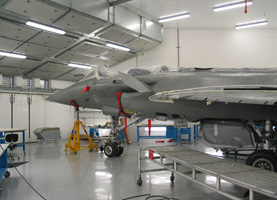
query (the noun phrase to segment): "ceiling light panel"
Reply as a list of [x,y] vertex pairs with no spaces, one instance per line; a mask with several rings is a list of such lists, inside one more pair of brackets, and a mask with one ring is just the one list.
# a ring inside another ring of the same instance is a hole
[[[235,1],[226,3],[223,4],[215,5],[213,11],[216,12],[232,9],[243,7],[245,7],[245,1]],[[247,6],[248,6],[252,5],[252,1],[248,0],[247,2]]]
[[31,55],[35,57],[43,58],[47,58],[58,52],[59,50],[54,48],[48,47],[43,46],[29,43],[25,43],[17,49],[14,51],[18,53],[23,53],[27,55]]
[[38,61],[31,60],[25,59],[17,59],[6,57],[4,59],[0,60],[0,65],[3,66],[17,67],[23,69],[30,69],[37,65],[40,62]]
[[30,78],[34,78],[39,77],[41,79],[55,79],[58,75],[58,74],[54,72],[49,72],[40,70],[36,70],[30,73],[25,77]]
[[99,37],[109,41],[114,42],[120,44],[124,44],[133,40],[137,38],[138,36],[119,29],[114,27],[110,27],[112,28],[107,29],[102,33],[99,35],[98,35]]
[[62,27],[66,29],[83,33],[89,34],[98,29],[106,25],[106,22],[99,20],[93,17],[89,17],[84,15],[82,15],[73,11],[71,11],[56,22],[55,25]]
[[16,25],[3,20],[0,20],[0,28],[1,26],[0,32],[0,36],[4,36],[8,38],[24,41],[29,39],[31,38],[39,32],[38,30],[35,30],[23,27],[23,26]]
[[152,48],[160,44],[160,43],[155,42],[144,38],[143,37],[139,37],[141,38],[138,38],[134,40],[127,44],[126,45],[126,46],[139,51],[144,51]]
[[94,58],[95,58],[95,57],[84,55],[83,55],[76,53],[71,52],[67,52],[64,54],[57,58],[60,60],[61,60],[65,61],[69,63],[70,62],[85,63],[87,63]]
[[47,72],[51,72],[56,73],[56,77],[70,71],[71,70],[73,69],[71,67],[70,69],[67,65],[54,63],[50,62],[45,63],[47,64],[42,65],[39,69],[41,71]]
[[69,37],[60,35],[43,32],[42,32],[30,40],[31,43],[33,43],[50,47],[61,49],[63,49],[72,44],[78,40]]
[[22,44],[24,43],[22,42],[21,42],[14,40],[1,37],[0,38],[0,50],[7,51],[12,51]]
[[87,53],[85,54],[99,55],[111,49],[111,48],[104,46],[97,45],[89,42],[85,42],[81,44],[73,49],[71,50],[74,52]]
[[12,67],[0,66],[0,74],[1,74],[5,76],[18,76],[24,73],[25,71],[25,69],[18,68],[16,67]]
[[114,50],[110,52],[107,54],[103,56],[106,57],[115,61],[122,61],[135,56],[135,54],[125,51],[118,50]]
[[28,17],[34,19],[47,23],[52,23],[57,19],[66,13],[68,9],[61,8],[60,6],[54,6],[53,3],[51,5],[41,1],[30,0],[26,1],[11,0],[4,8],[4,9],[23,15]]

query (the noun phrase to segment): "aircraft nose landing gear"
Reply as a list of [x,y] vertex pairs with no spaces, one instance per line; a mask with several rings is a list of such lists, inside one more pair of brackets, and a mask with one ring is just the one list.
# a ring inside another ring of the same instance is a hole
[[112,125],[111,135],[111,139],[107,141],[104,147],[104,152],[107,157],[116,157],[121,156],[124,150],[124,141],[120,139],[120,128],[118,124],[118,118],[116,117],[111,117]]
[[109,142],[111,143],[106,143],[105,147],[104,148],[104,152],[107,157],[115,157],[113,156],[117,157],[121,155],[122,155],[123,151],[124,151],[124,147],[122,147],[118,144],[115,142]]

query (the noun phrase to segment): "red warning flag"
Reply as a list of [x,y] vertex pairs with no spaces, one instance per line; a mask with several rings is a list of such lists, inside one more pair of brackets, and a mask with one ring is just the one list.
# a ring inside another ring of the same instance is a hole
[[149,137],[151,134],[151,119],[148,119],[148,127]]

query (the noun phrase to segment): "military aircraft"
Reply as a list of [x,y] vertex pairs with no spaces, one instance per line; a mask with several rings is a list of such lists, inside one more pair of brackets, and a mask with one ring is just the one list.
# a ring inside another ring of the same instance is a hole
[[231,146],[241,147],[249,145],[244,139],[245,134],[251,135],[250,145],[255,146],[256,150],[249,156],[246,163],[258,167],[277,172],[277,158],[276,154],[277,140],[277,135],[274,128],[277,123],[277,69],[246,69],[180,68],[175,71],[171,71],[165,66],[156,66],[149,68],[134,68],[125,73],[121,72],[116,73],[103,66],[99,66],[77,83],[50,96],[47,100],[69,105],[73,103],[85,108],[101,109],[104,114],[112,116],[112,128],[111,132],[113,136],[110,142],[107,142],[104,148],[105,154],[110,157],[122,155],[124,144],[119,138],[118,117],[129,117],[146,118],[162,120],[173,120],[176,126],[184,126],[189,122],[200,122],[200,129],[203,134],[203,140],[215,146],[222,142],[221,149],[228,149],[229,145],[216,136],[226,132],[232,136],[229,142]]

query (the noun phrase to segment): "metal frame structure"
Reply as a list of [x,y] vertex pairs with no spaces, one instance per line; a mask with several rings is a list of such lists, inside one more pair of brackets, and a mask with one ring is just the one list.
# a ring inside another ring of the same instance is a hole
[[[170,170],[172,173],[170,179],[172,183],[175,179],[175,174],[180,175],[190,180],[208,188],[224,196],[234,200],[243,199],[222,190],[221,185],[222,180],[249,190],[249,200],[254,200],[254,192],[273,198],[277,199],[277,184],[276,186],[277,174],[274,172],[268,171],[244,165],[245,164],[230,161],[214,157],[204,153],[181,146],[162,146],[158,147],[148,147],[145,149],[138,149],[138,164],[139,178],[137,181],[138,186],[142,184],[141,173],[154,172],[166,170]],[[216,178],[216,186],[214,187],[197,179],[198,172],[207,174]],[[141,161],[143,159],[147,159],[162,167],[158,169],[142,170]],[[180,170],[181,166],[185,166],[191,170],[191,175],[188,175]],[[149,151],[149,155],[142,159],[142,151]],[[154,157],[154,153],[158,154],[158,157]]]

